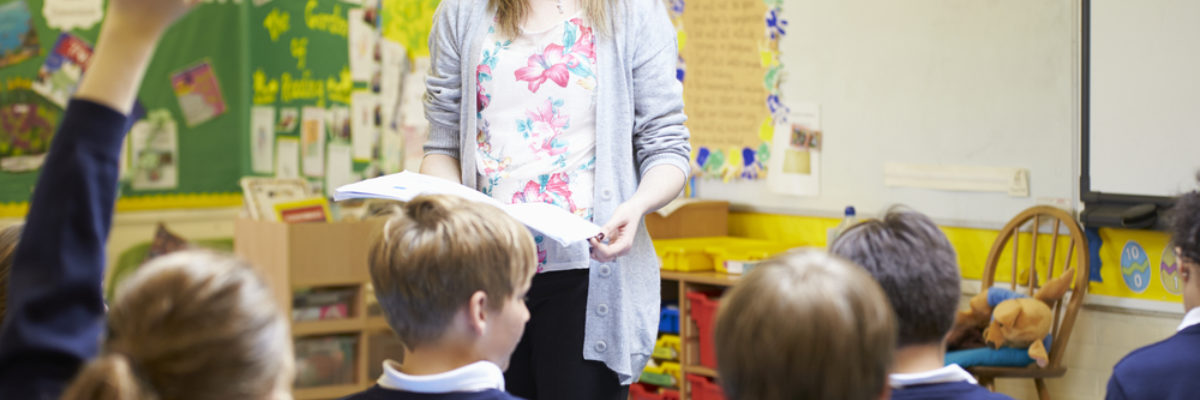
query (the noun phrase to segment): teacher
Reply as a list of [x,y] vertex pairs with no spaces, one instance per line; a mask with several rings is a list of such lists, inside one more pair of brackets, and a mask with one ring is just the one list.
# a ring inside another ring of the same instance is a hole
[[602,225],[602,239],[565,247],[534,232],[540,264],[526,302],[532,314],[505,375],[507,388],[512,394],[530,399],[626,399],[629,385],[638,377],[653,351],[660,303],[658,261],[641,219],[679,194],[688,176],[690,151],[680,83],[675,76],[677,57],[676,34],[661,0],[443,0],[436,14],[429,41],[431,62],[424,107],[432,128],[420,172],[462,183],[505,203],[545,202]]

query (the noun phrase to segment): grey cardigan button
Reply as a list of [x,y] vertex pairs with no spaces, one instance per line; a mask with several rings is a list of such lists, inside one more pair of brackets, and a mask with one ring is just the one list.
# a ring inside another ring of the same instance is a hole
[[607,344],[605,341],[601,340],[602,341],[597,341],[594,347],[597,352],[601,352],[602,353],[606,351],[607,349]]
[[611,273],[611,266],[607,264],[604,264],[600,266],[598,271],[600,276],[603,277],[608,277]]

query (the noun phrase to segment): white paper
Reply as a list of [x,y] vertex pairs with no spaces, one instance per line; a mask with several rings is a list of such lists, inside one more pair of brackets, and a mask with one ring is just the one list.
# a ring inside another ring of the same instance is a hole
[[134,124],[129,133],[131,145],[131,160],[134,174],[131,185],[134,190],[153,190],[172,189],[178,186],[178,153],[177,125],[174,120],[167,119],[148,119],[140,121]]
[[276,166],[275,173],[277,178],[299,178],[299,158],[300,142],[297,138],[285,137],[279,137],[276,142],[277,155],[276,156]]
[[252,109],[250,146],[251,150],[253,172],[266,174],[271,172],[274,167],[275,121],[275,108],[271,106],[256,106]]
[[374,158],[374,148],[379,142],[379,131],[375,122],[376,111],[379,105],[377,96],[368,92],[355,92],[351,99],[351,132],[353,140],[353,159],[368,161]]
[[330,136],[333,141],[338,141],[344,143],[351,143],[352,132],[350,120],[350,108],[343,106],[333,106],[328,109],[326,113],[326,121],[328,125]]
[[324,176],[324,155],[326,139],[325,130],[324,109],[315,107],[305,107],[302,112],[300,147],[303,174],[307,176],[319,177]]
[[381,57],[381,87],[379,95],[380,104],[386,113],[393,112],[398,105],[402,80],[407,70],[407,52],[403,45],[387,39],[382,39],[380,47]]
[[399,111],[399,121],[403,144],[403,155],[404,169],[410,171],[419,171],[420,164],[423,157],[423,146],[428,136],[429,124],[424,115],[423,98],[425,91],[424,79],[430,67],[430,60],[427,56],[414,60],[413,66],[406,75],[402,84]]
[[417,196],[425,194],[443,194],[459,196],[468,200],[485,203],[501,209],[528,227],[538,231],[565,246],[592,238],[601,233],[600,227],[561,208],[543,203],[503,204],[477,191],[460,184],[434,177],[407,171],[366,180],[337,188],[334,194],[335,201],[357,198],[381,198],[402,201],[408,201]]
[[103,18],[103,0],[46,0],[43,6],[43,14],[49,27],[64,31],[69,31],[73,29],[86,30],[90,29]]
[[[799,104],[791,107],[791,113],[786,121],[781,121],[776,124],[770,158],[768,162],[767,182],[769,190],[776,193],[798,196],[815,196],[820,194],[821,156],[820,145],[814,149],[803,150],[791,144],[793,132],[792,125],[799,125],[815,131],[820,131],[820,113],[818,104]],[[790,157],[799,156],[798,152],[806,152],[809,159],[809,170],[805,173],[790,171],[785,166]]]
[[336,188],[353,183],[361,179],[353,173],[353,163],[351,155],[351,146],[340,143],[329,143],[327,150],[326,187],[326,195],[333,196]]
[[365,11],[360,8],[348,10],[347,17],[348,24],[349,58],[349,63],[352,79],[356,81],[365,81],[369,80],[374,69],[374,53],[377,37],[373,27],[364,21]]

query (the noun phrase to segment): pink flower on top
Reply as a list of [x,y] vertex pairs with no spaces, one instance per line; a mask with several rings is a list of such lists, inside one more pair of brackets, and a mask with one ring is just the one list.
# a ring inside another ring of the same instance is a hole
[[557,139],[568,124],[569,118],[558,113],[551,99],[547,99],[544,103],[535,109],[527,111],[527,116],[532,122],[529,147],[535,152],[543,151],[550,156],[556,156],[562,154],[566,151],[566,147]]
[[556,44],[550,44],[542,54],[535,54],[529,57],[527,66],[514,71],[517,80],[529,82],[528,87],[530,91],[536,93],[546,80],[550,80],[562,87],[566,87],[568,83],[570,74],[567,64],[568,58],[563,53],[563,47]]
[[477,68],[477,111],[481,111],[487,107],[490,103],[490,97],[487,93],[483,84],[484,78],[485,76],[487,80],[490,80],[491,70],[490,66],[481,63]]
[[[570,21],[573,24],[580,30],[580,36],[576,42],[572,47],[572,55],[583,57],[589,60],[595,60],[595,55],[594,38],[593,29],[583,24],[582,20],[577,18]],[[580,60],[572,60],[574,64],[573,66],[578,64]]]

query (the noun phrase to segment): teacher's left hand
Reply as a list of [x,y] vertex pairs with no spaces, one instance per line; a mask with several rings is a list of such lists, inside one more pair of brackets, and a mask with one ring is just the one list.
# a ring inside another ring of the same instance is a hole
[[[592,258],[601,262],[609,262],[628,253],[632,247],[634,238],[641,220],[645,213],[645,208],[630,202],[625,202],[618,206],[610,219],[601,229],[603,238],[594,238],[589,240],[592,246]],[[608,239],[608,243],[603,243],[601,239]]]

